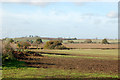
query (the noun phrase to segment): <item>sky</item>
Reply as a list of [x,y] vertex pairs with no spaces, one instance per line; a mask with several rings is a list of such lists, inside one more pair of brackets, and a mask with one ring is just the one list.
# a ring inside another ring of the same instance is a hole
[[36,35],[42,37],[53,37],[55,38],[60,37],[71,38],[75,37],[80,39],[91,38],[89,39],[96,38],[110,38],[114,39],[118,37],[118,4],[115,2],[54,2],[48,3],[43,2],[45,3],[34,3],[36,4],[30,3],[4,3],[0,4],[0,14],[2,15],[0,20],[2,28],[0,30],[2,33],[2,37],[0,34],[0,38],[11,37],[22,37],[30,35]]

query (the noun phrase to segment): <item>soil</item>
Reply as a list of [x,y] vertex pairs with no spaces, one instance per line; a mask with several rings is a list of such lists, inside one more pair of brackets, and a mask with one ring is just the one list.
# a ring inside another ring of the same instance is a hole
[[[20,61],[24,61],[28,64],[25,66],[40,68],[55,68],[59,69],[72,70],[76,70],[80,72],[88,72],[93,73],[98,72],[112,74],[118,74],[118,61],[116,60],[108,60],[98,59],[94,59],[78,58],[70,58],[66,57],[68,58],[60,57],[50,57],[38,55],[32,55],[35,54],[34,52],[32,53],[31,54],[21,58],[19,58]],[[53,55],[55,55],[54,53]],[[61,55],[63,55],[62,53]],[[79,54],[78,56],[80,56]]]
[[118,49],[118,44],[93,44],[95,43],[90,44],[86,43],[88,44],[62,44],[68,48],[76,48],[74,49],[78,48],[79,50],[79,48],[84,49]]
[[[118,44],[104,44],[90,43],[70,43],[66,44],[64,43],[62,44],[68,48],[73,49],[118,49],[118,47],[119,49]],[[32,49],[37,49],[37,47],[35,46],[32,46],[28,48]],[[38,48],[44,48],[45,43],[43,44],[38,45],[41,46]]]

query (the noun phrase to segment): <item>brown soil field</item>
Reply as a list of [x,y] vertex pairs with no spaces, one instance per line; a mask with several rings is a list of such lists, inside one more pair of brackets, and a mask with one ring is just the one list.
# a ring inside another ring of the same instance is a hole
[[69,48],[76,48],[85,49],[83,48],[88,49],[117,49],[118,48],[118,44],[62,44],[65,46]]
[[[79,49],[118,49],[118,44],[99,44],[91,43],[93,44],[87,43],[78,43],[74,44],[70,43],[72,44],[68,43],[70,44],[62,44],[68,48]],[[45,44],[46,43],[39,45],[39,48],[43,48]],[[32,46],[29,48],[36,48],[36,46]]]
[[[117,74],[118,72],[118,60],[114,60],[108,59],[110,60],[100,59],[93,59],[77,58],[72,58],[56,57],[51,57],[38,55],[34,55],[32,54],[36,54],[32,52],[33,53],[29,53],[32,55],[26,56],[25,57],[20,59],[19,57],[20,62],[21,61],[25,61],[27,64],[26,66],[32,67],[43,68],[54,68],[68,70],[76,70],[80,72],[81,72],[85,73],[83,72],[95,73],[97,72],[102,73],[113,74]],[[54,52],[54,55],[65,55],[68,56],[65,54],[60,54],[56,53],[56,54]],[[45,52],[41,53],[42,54],[52,54],[50,53],[43,53]],[[79,54],[78,56],[80,56]]]

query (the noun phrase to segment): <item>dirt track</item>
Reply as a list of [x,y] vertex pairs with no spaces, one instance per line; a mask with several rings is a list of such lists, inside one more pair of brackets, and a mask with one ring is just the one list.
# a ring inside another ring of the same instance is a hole
[[[23,61],[25,61],[27,64],[27,66],[41,68],[52,68],[63,69],[72,70],[76,70],[80,72],[91,72],[89,73],[101,72],[110,74],[114,74],[112,73],[117,74],[118,72],[118,61],[116,60],[106,60],[96,59],[92,59],[76,58],[71,58],[55,57],[48,57],[42,56],[44,57],[38,56],[27,56],[27,58],[25,59],[20,60]],[[29,60],[27,60],[28,57]]]

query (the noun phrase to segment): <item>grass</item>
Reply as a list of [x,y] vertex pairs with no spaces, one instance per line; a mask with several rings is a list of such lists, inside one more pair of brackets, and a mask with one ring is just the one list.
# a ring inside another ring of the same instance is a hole
[[8,69],[21,68],[25,68],[25,64],[26,66],[25,62],[21,61],[14,60],[12,61],[7,61],[3,63],[2,64],[2,69],[4,70]]
[[39,50],[32,50],[35,51],[41,51],[46,52],[59,53],[72,54],[82,54],[86,55],[84,54],[89,55],[87,54],[92,55],[96,55],[94,54],[99,55],[104,55],[102,54],[106,55],[117,56],[118,54],[118,49],[108,49],[104,50],[100,49],[78,49],[64,50],[44,50],[46,49],[42,50],[41,49]]
[[50,68],[46,69],[42,68],[14,68],[16,69],[3,70],[3,77],[6,78],[12,78],[10,77],[15,78],[48,78],[52,77],[57,78],[90,78],[94,77],[95,79],[95,77],[99,78],[101,77],[105,77],[108,78],[106,77],[118,78],[118,76],[116,75],[111,75],[100,73],[81,73],[77,71],[73,70],[75,71],[68,70],[56,69]]
[[[52,53],[60,53],[65,54],[69,54],[71,55],[60,55],[62,56],[56,55],[46,55],[48,56],[61,57],[74,57],[85,58],[89,58],[102,59],[118,60],[118,50],[116,49],[100,50],[102,49],[74,49],[70,50],[32,50],[38,52]],[[71,54],[73,54],[80,55],[78,56],[74,56]],[[84,56],[80,56],[81,55],[85,55]]]
[[[83,56],[74,56],[70,55],[72,56],[64,55],[56,55],[46,54],[42,54],[43,56],[52,57],[57,57],[70,58],[81,58],[94,59],[102,59],[109,60],[109,58],[108,58],[104,57],[106,58],[102,57],[95,57]],[[110,60],[118,60],[118,58],[113,58]]]

